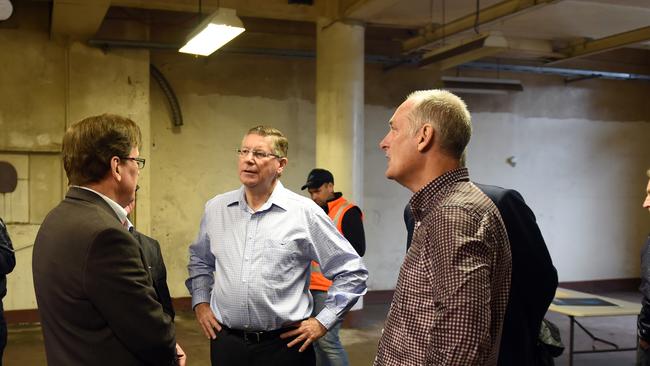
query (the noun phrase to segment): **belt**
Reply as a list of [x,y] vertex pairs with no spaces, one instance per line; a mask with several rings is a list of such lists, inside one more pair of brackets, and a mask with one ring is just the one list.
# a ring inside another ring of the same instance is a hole
[[275,339],[279,338],[280,335],[288,331],[292,330],[297,328],[282,328],[274,330],[268,331],[249,331],[234,329],[221,325],[223,330],[224,330],[228,333],[239,337],[250,343],[259,343],[263,341]]

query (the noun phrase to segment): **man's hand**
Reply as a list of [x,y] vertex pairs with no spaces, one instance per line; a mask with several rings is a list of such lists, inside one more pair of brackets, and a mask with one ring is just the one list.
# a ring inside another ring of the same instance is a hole
[[212,339],[216,339],[217,335],[216,334],[222,330],[221,326],[218,322],[208,303],[200,303],[195,306],[194,310],[198,322],[201,326],[204,333],[208,338]]
[[645,340],[641,338],[639,338],[639,344],[640,348],[644,350],[648,350],[649,347],[650,349],[650,343],[649,343]]
[[185,366],[186,364],[187,358],[186,354],[179,345],[177,342],[176,346],[177,361],[177,365],[180,366]]
[[316,318],[312,317],[302,321],[291,325],[296,327],[296,329],[283,333],[279,336],[283,339],[295,336],[295,338],[286,346],[291,347],[299,343],[303,342],[302,346],[300,347],[299,352],[303,352],[311,344],[327,333],[327,329]]

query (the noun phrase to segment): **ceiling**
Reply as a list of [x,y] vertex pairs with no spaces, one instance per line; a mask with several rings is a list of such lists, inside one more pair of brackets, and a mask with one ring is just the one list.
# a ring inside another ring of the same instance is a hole
[[[275,52],[291,56],[314,55],[316,34],[315,23],[319,17],[347,21],[359,21],[366,25],[366,54],[392,67],[433,67],[445,70],[476,61],[485,61],[542,66],[578,67],[595,62],[602,69],[650,74],[650,0],[314,0],[312,5],[289,4],[289,0],[32,0],[51,8],[51,34],[97,41],[135,41],[134,45],[155,48],[177,48],[200,19],[220,7],[235,8],[248,30],[225,48],[249,52]],[[122,22],[133,22],[146,25],[144,37],[116,31]],[[104,42],[104,46],[119,46],[119,42]]]

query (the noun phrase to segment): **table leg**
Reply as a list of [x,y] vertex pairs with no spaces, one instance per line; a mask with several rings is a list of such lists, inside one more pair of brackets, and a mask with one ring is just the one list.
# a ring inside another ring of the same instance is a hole
[[573,316],[569,316],[570,320],[570,328],[569,349],[569,366],[573,366],[573,361],[574,341],[574,322],[575,320]]

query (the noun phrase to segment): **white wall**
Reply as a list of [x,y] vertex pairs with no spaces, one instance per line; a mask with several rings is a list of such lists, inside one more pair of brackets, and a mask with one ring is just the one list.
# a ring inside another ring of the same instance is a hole
[[[639,252],[650,228],[650,216],[641,206],[647,181],[645,172],[650,166],[650,112],[643,96],[648,94],[649,84],[615,81],[590,81],[588,85],[565,86],[554,77],[539,78],[528,76],[531,88],[521,93],[507,96],[464,96],[473,115],[473,135],[468,150],[468,167],[473,181],[517,189],[522,193],[537,217],[561,281],[580,281],[604,279],[635,278],[639,276]],[[383,152],[379,150],[378,143],[387,131],[387,123],[393,112],[392,108],[368,106],[366,110],[366,145],[365,194],[368,249],[366,258],[370,273],[370,287],[376,290],[394,288],[400,265],[404,255],[406,235],[402,218],[402,209],[412,194],[383,176],[386,164]],[[518,161],[515,167],[506,164],[506,159],[514,155]]]
[[[639,249],[650,227],[650,216],[641,206],[646,179],[645,172],[650,154],[650,123],[637,121],[615,122],[578,119],[522,118],[507,114],[479,113],[474,116],[475,124],[474,138],[468,153],[468,164],[474,180],[514,188],[521,192],[535,212],[558,272],[560,281],[574,281],[639,277]],[[508,156],[517,156],[517,163],[514,168],[504,162]]]

